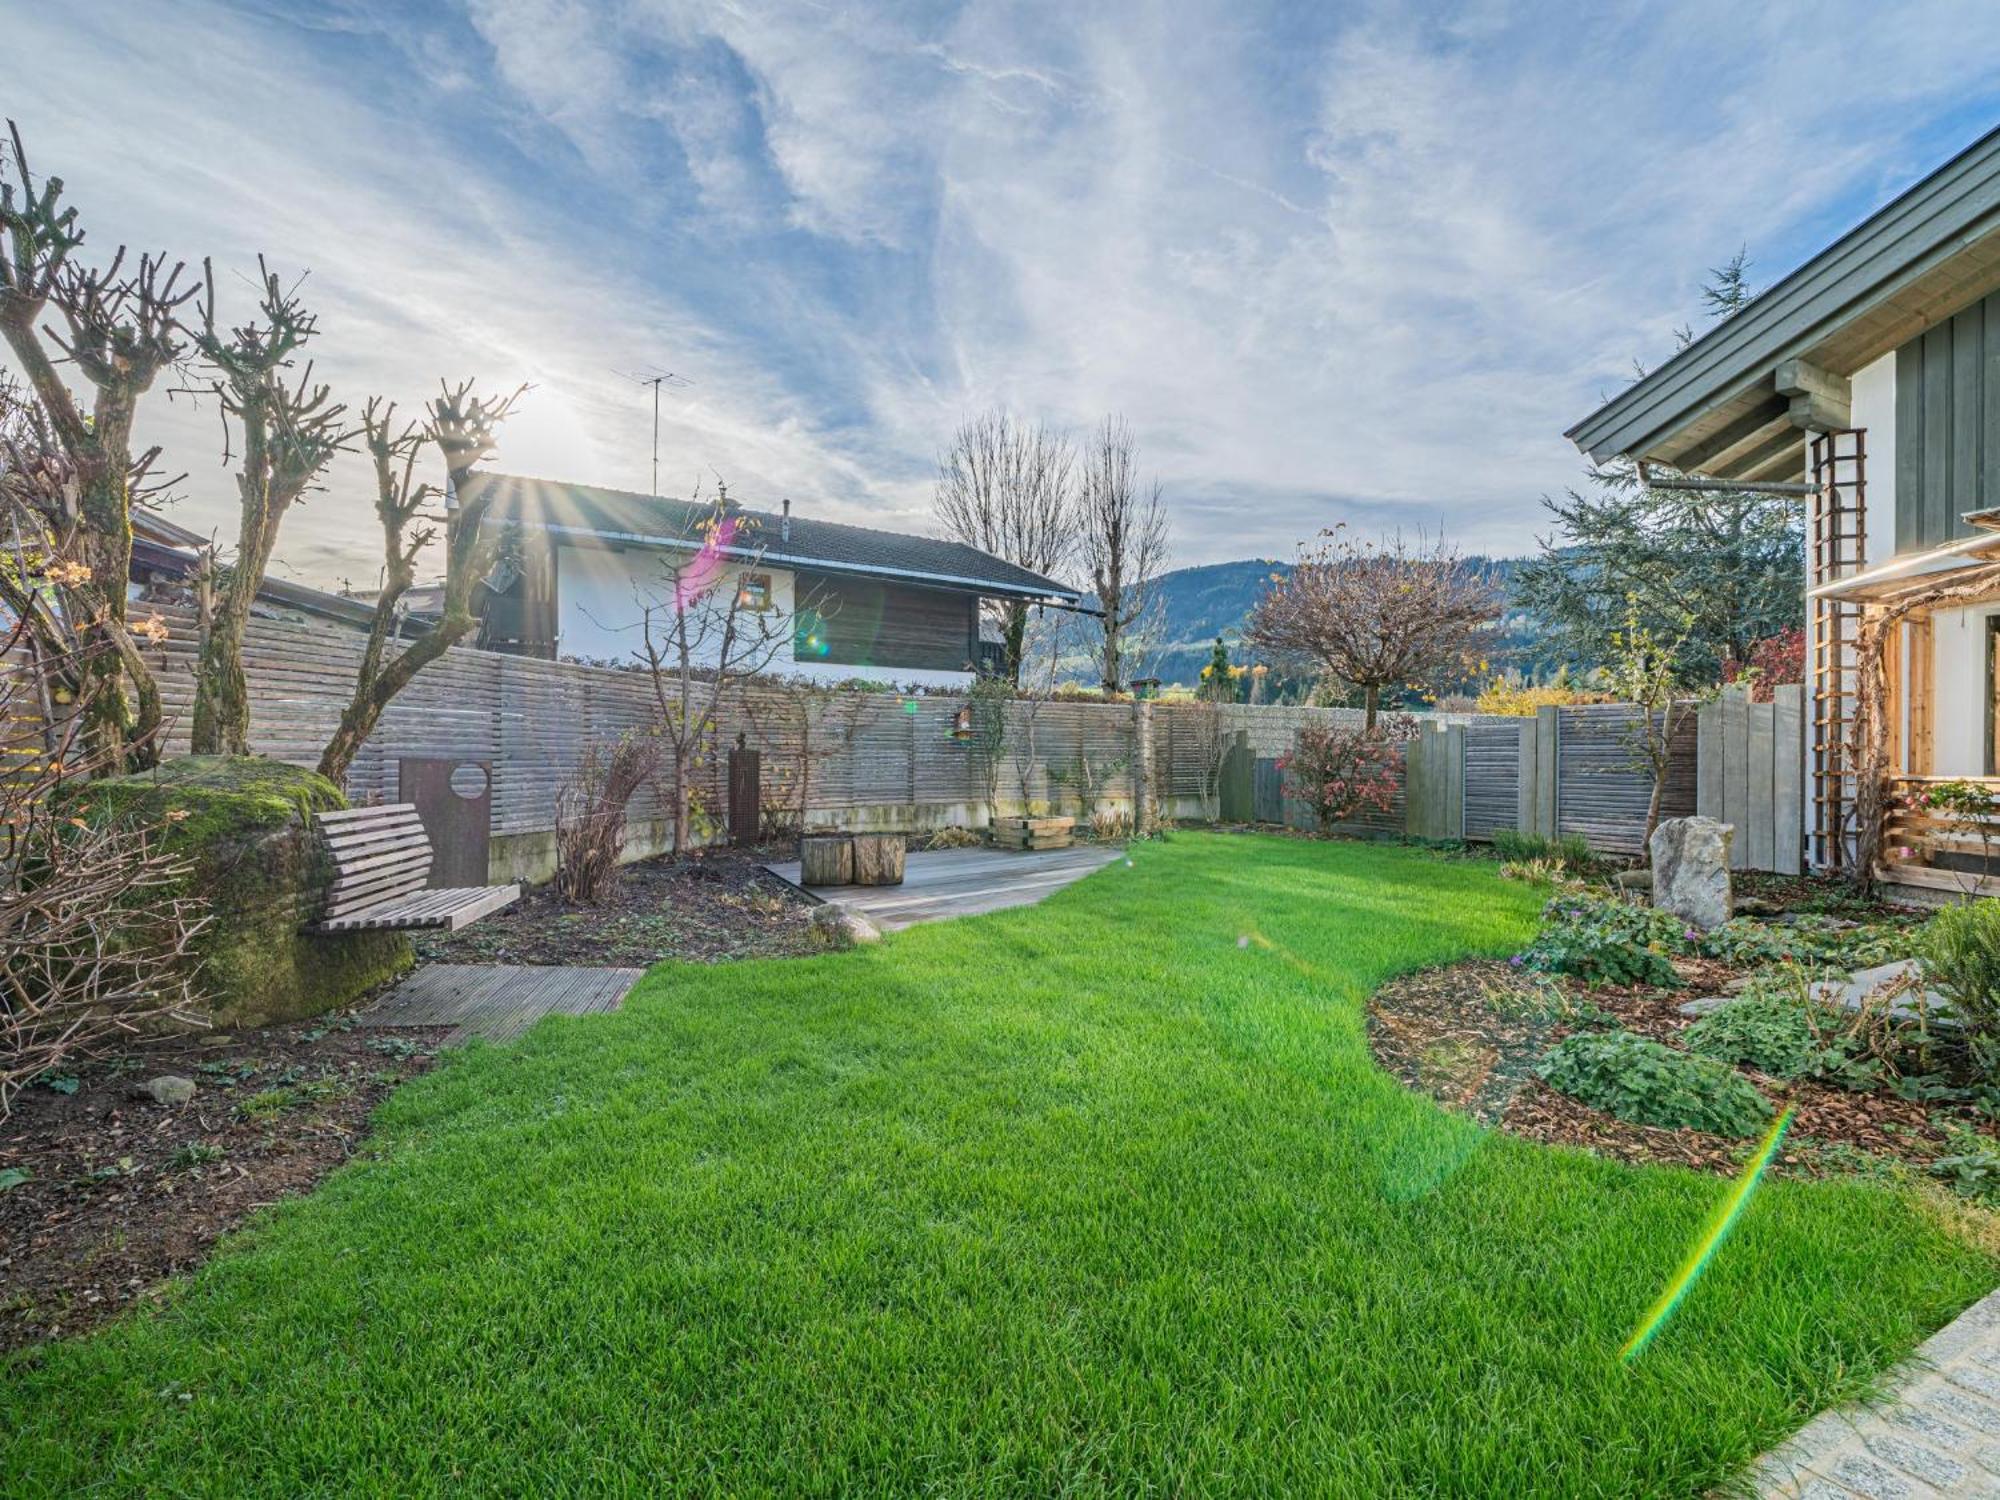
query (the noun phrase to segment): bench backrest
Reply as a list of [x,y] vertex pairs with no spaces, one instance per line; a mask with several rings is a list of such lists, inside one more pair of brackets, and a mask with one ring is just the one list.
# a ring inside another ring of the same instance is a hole
[[320,833],[332,855],[335,873],[324,915],[327,920],[346,915],[426,889],[433,857],[431,845],[413,804],[404,803],[316,814]]

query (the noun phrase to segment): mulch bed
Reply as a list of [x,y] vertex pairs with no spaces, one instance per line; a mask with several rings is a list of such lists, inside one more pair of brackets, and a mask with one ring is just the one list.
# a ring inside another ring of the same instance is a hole
[[759,867],[764,861],[794,857],[794,851],[717,848],[702,851],[679,860],[666,856],[625,866],[617,887],[596,907],[567,905],[547,885],[528,890],[515,905],[455,933],[419,938],[418,956],[429,962],[640,967],[668,959],[709,962],[750,957],[790,956],[819,951],[809,925],[812,903]]
[[[202,1263],[214,1242],[259,1208],[305,1192],[353,1155],[373,1109],[396,1085],[430,1067],[443,1031],[369,1032],[344,1017],[239,1033],[202,1033],[157,1039],[20,1092],[0,1130],[0,1185],[0,1232],[0,1351],[86,1330],[126,1308],[159,1297],[168,1278]],[[165,1074],[194,1081],[196,1093],[184,1104],[160,1104],[138,1092],[141,1085]]]
[[[1757,1143],[1691,1131],[1628,1124],[1557,1091],[1534,1075],[1534,1065],[1549,1048],[1580,1025],[1534,1013],[1538,987],[1555,986],[1577,1003],[1594,1006],[1628,1031],[1669,1044],[1698,1018],[1681,1014],[1680,1005],[1748,972],[1706,959],[1676,962],[1687,987],[1671,990],[1643,987],[1593,989],[1565,977],[1524,973],[1504,962],[1480,960],[1409,975],[1384,986],[1370,1001],[1369,1040],[1379,1063],[1405,1083],[1451,1108],[1528,1140],[1581,1147],[1628,1162],[1663,1162],[1726,1175],[1738,1171]],[[1775,1170],[1801,1176],[1829,1175],[1870,1159],[1923,1165],[1948,1141],[1934,1120],[1943,1115],[1991,1133],[1993,1125],[1968,1111],[1903,1099],[1882,1090],[1862,1094],[1809,1078],[1787,1082],[1745,1069],[1746,1076],[1781,1108],[1794,1105],[1797,1112]]]

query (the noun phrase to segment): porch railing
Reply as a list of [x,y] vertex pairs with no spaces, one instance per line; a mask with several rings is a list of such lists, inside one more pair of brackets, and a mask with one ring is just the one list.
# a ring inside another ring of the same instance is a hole
[[2000,778],[1978,777],[1900,776],[1891,778],[1890,796],[1878,876],[1886,881],[1979,896],[2000,896]]

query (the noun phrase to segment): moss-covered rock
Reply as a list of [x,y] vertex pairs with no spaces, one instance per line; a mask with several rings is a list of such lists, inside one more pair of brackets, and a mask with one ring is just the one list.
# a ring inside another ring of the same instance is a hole
[[301,929],[318,915],[331,874],[330,862],[312,828],[311,814],[343,808],[346,800],[331,782],[308,770],[261,758],[201,757],[170,759],[155,770],[81,785],[68,792],[71,814],[97,821],[126,821],[157,830],[161,846],[191,862],[185,888],[211,902],[213,920],[196,942],[203,964],[201,980],[216,1025],[242,1027],[305,1017],[348,1002],[412,963],[410,945],[402,934],[366,932],[334,936],[311,936]]

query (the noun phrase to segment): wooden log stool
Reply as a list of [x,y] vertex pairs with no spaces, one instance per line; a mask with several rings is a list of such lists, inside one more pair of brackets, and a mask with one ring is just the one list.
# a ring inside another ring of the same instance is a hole
[[848,885],[854,882],[854,852],[852,838],[846,833],[816,833],[803,835],[800,842],[801,873],[800,884],[807,887]]
[[851,836],[854,884],[868,886],[890,886],[902,884],[904,880],[905,842],[903,835],[890,833],[858,833]]

